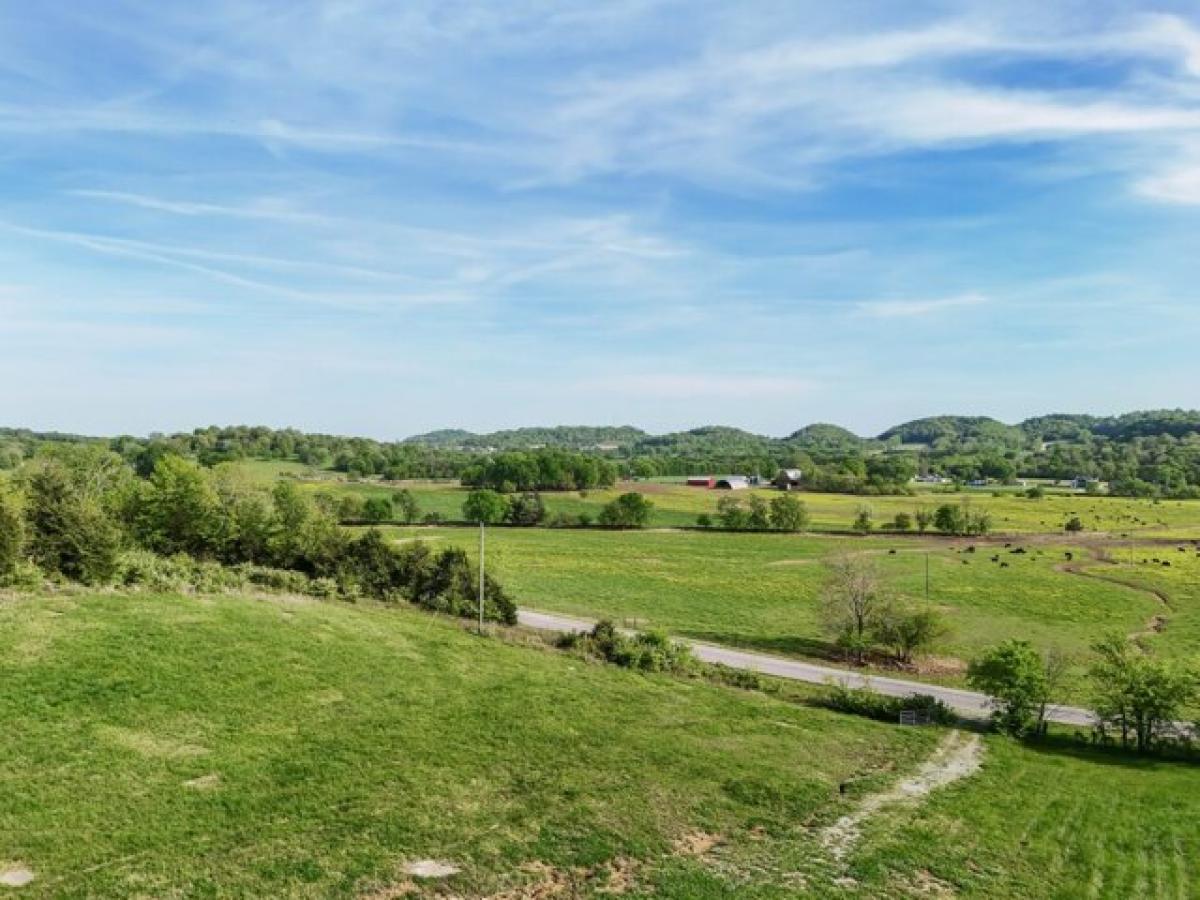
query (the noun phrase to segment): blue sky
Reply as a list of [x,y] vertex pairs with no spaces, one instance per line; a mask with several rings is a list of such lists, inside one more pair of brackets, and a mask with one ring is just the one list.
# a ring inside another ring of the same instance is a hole
[[101,433],[184,429],[211,423],[257,423],[392,438],[437,427],[493,428],[553,423],[632,424],[660,431],[717,422],[781,435],[812,421],[835,421],[867,434],[914,416],[958,411],[1015,420],[1034,413],[1196,405],[1200,360],[1200,14],[1193,3],[657,2],[394,2],[314,0],[125,3],[0,0],[0,423]]

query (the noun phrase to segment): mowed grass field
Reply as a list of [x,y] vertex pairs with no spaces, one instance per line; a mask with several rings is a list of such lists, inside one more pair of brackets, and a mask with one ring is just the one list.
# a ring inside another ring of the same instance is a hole
[[[924,603],[927,559],[931,604],[942,612],[950,631],[934,647],[935,656],[965,660],[1000,640],[1014,636],[1083,656],[1089,646],[1108,632],[1141,634],[1156,615],[1168,619],[1163,632],[1148,634],[1146,640],[1172,654],[1200,651],[1200,560],[1190,543],[1181,554],[1175,546],[1102,547],[1040,542],[975,542],[963,540],[671,531],[627,531],[493,528],[488,531],[488,566],[524,607],[596,618],[603,617],[700,639],[788,655],[826,657],[832,652],[821,626],[820,603],[830,560],[849,555],[872,561],[895,596]],[[466,528],[388,528],[394,540],[427,540],[435,545],[454,543],[477,555],[477,532]],[[953,664],[929,669],[930,677],[959,684],[962,672]],[[1169,569],[1150,559],[1170,559]],[[1169,607],[1154,591],[1168,594]],[[1106,555],[1122,562],[1101,562]]]
[[[1030,499],[1012,491],[982,490],[948,493],[925,490],[914,496],[867,497],[802,491],[798,495],[808,507],[814,531],[849,531],[860,507],[870,508],[877,529],[902,512],[911,513],[921,506],[933,510],[940,504],[968,502],[974,509],[989,512],[996,533],[1021,534],[1063,533],[1063,525],[1077,515],[1087,531],[1172,537],[1200,537],[1200,501],[1148,500],[1051,492],[1041,499]],[[692,527],[701,513],[715,518],[718,500],[730,492],[688,487],[677,483],[638,481],[618,484],[615,488],[584,492],[546,492],[542,494],[549,516],[588,514],[594,519],[604,505],[626,491],[643,492],[655,505],[650,524],[654,527]],[[375,481],[351,481],[330,472],[318,472],[293,463],[248,462],[237,464],[262,483],[269,483],[283,473],[300,478],[307,490],[357,493],[364,496],[387,493],[403,487],[414,493],[423,514],[432,512],[449,521],[460,520],[468,490],[455,482],[382,483]],[[766,488],[735,492],[743,500],[756,493],[768,501],[779,494],[774,489]]]
[[[438,896],[518,898],[557,896],[704,898],[789,898],[798,896],[1147,897],[1195,897],[1200,856],[1200,771],[1187,765],[1138,762],[1059,745],[1041,751],[986,737],[979,771],[924,798],[882,808],[861,822],[861,838],[839,861],[821,840],[825,827],[914,771],[946,735],[938,729],[901,729],[705,683],[642,675],[470,633],[458,625],[415,611],[231,597],[130,596],[78,593],[0,599],[0,874],[21,870],[34,880],[4,893],[23,898],[279,897],[366,898]],[[434,859],[461,870],[442,881],[406,875],[407,865]]]

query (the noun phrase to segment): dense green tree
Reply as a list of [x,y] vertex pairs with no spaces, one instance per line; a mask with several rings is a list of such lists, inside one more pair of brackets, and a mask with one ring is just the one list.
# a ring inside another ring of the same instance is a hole
[[1029,642],[1012,639],[991,648],[968,665],[967,682],[972,688],[988,695],[991,699],[994,709],[993,718],[998,728],[1006,733],[1016,736],[1040,730],[1039,712],[1044,709],[1048,699],[1048,683],[1045,665],[1042,658]]
[[770,525],[778,530],[790,532],[797,532],[805,530],[809,524],[809,517],[807,506],[793,494],[784,492],[772,499],[770,505]]
[[485,524],[496,524],[504,521],[509,511],[509,501],[507,497],[495,491],[488,489],[478,489],[469,493],[462,507],[462,514],[466,521]]
[[597,521],[602,527],[618,529],[643,528],[649,520],[653,509],[653,503],[640,493],[630,492],[621,495],[603,507]]
[[393,504],[397,512],[398,518],[405,524],[411,524],[417,520],[420,514],[419,506],[415,497],[409,489],[401,489],[395,493]]
[[534,526],[539,524],[545,519],[546,513],[544,502],[538,492],[526,492],[511,498],[508,513],[508,520],[511,524],[519,526]]
[[122,544],[122,533],[105,504],[102,489],[96,479],[89,479],[85,469],[70,466],[60,459],[49,457],[40,460],[25,475],[25,514],[29,549],[35,562],[46,571],[57,572],[71,579],[97,585],[110,581],[116,572],[118,555]]
[[731,530],[739,530],[747,527],[748,514],[740,499],[728,493],[719,499],[717,505],[717,514],[721,521],[724,528]]
[[901,664],[911,664],[916,655],[927,650],[946,630],[944,619],[937,611],[931,608],[917,609],[902,605],[892,604],[882,609],[873,625],[873,636],[875,641],[889,649],[896,661]]
[[0,484],[0,577],[10,574],[20,562],[23,557],[25,546],[25,531],[23,517],[15,498]]
[[167,454],[159,458],[152,473],[140,492],[135,517],[138,537],[145,546],[157,552],[168,555],[181,552],[199,556],[215,556],[221,551],[227,535],[217,492],[209,481],[208,474],[196,463],[174,454]]
[[935,511],[933,521],[934,526],[940,531],[946,534],[961,534],[965,532],[966,525],[964,511],[958,504],[941,504]]
[[752,530],[763,531],[771,528],[770,512],[768,502],[759,494],[752,494],[748,497],[746,527]]
[[1132,641],[1120,635],[1111,635],[1092,646],[1097,658],[1090,670],[1096,714],[1105,725],[1118,729],[1123,745],[1133,745],[1140,752],[1150,752],[1163,735],[1175,731],[1175,722],[1197,700],[1199,683],[1194,665],[1174,660],[1156,659]]
[[393,505],[392,498],[387,495],[375,495],[366,499],[363,510],[363,517],[366,522],[376,524],[387,522],[393,517]]

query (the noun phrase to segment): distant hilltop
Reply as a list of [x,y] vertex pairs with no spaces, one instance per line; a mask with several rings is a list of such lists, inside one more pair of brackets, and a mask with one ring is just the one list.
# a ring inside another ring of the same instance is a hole
[[479,434],[459,429],[438,430],[406,438],[405,442],[424,446],[477,451],[536,449],[548,447],[577,450],[621,451],[626,454],[692,453],[720,448],[723,452],[766,452],[784,445],[833,454],[908,445],[940,448],[981,446],[1039,450],[1045,443],[1072,442],[1096,438],[1119,442],[1161,436],[1180,438],[1200,434],[1200,410],[1144,410],[1108,417],[1058,413],[1031,418],[1011,425],[989,417],[954,415],[925,417],[894,426],[875,436],[860,436],[843,427],[826,423],[809,424],[783,437],[766,436],[731,427],[712,425],[656,436],[634,426],[575,426],[529,427]]

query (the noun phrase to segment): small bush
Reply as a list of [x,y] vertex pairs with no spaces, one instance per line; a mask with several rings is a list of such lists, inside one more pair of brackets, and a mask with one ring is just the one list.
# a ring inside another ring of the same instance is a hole
[[697,663],[688,645],[671,640],[667,635],[658,632],[638,633],[628,635],[621,633],[610,620],[602,620],[596,624],[591,632],[566,635],[559,641],[559,648],[572,649],[623,667],[645,672],[667,672],[679,674],[690,674],[696,671]]
[[759,691],[764,689],[764,683],[762,677],[755,671],[731,667],[720,663],[714,663],[707,667],[706,673],[712,680],[725,685],[745,690]]
[[941,701],[929,695],[916,694],[905,697],[889,697],[866,688],[850,688],[840,684],[831,684],[827,693],[816,701],[817,705],[836,711],[854,714],[881,721],[897,722],[902,711],[910,710],[926,714],[930,722],[937,724],[952,724],[957,718],[953,711]]

